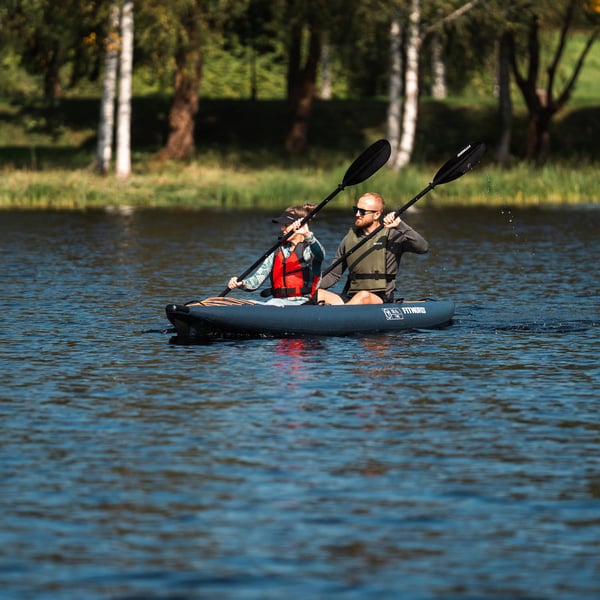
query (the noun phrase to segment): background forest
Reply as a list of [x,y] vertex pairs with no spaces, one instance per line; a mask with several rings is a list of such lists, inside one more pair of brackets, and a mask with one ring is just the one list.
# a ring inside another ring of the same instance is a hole
[[371,142],[385,136],[392,144],[393,156],[376,183],[381,192],[411,195],[430,180],[436,168],[469,141],[485,141],[489,149],[481,168],[457,188],[444,190],[444,203],[524,203],[597,202],[600,194],[596,173],[600,124],[599,53],[596,41],[600,24],[600,1],[564,0],[549,4],[516,1],[329,0],[261,0],[91,1],[7,0],[0,7],[3,29],[0,33],[0,158],[3,177],[0,187],[0,207],[80,207],[114,205],[225,206],[286,204],[291,197],[319,197],[328,192],[350,161]]

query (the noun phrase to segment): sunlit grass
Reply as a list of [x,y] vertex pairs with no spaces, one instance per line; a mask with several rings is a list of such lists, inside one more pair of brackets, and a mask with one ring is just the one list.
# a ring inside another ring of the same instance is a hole
[[[342,183],[345,167],[333,170],[289,169],[277,168],[241,171],[192,163],[182,167],[171,166],[133,175],[124,182],[111,177],[100,177],[90,170],[4,171],[0,178],[0,208],[84,210],[119,206],[148,207],[216,208],[221,209],[282,207],[291,203],[320,202]],[[510,170],[500,169],[485,163],[453,182],[437,186],[419,201],[425,206],[484,206],[507,205],[527,206],[592,203],[600,203],[600,192],[597,171],[592,164],[578,169],[553,166],[537,169],[521,164]],[[390,208],[398,208],[420,192],[433,180],[437,167],[412,166],[398,173],[384,168],[362,184],[347,188],[334,199],[337,206],[349,206],[362,193],[368,190],[378,191],[385,197]]]

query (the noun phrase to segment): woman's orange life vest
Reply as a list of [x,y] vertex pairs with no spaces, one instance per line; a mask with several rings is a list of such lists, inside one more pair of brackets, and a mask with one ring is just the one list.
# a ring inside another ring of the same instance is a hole
[[304,242],[299,242],[289,256],[285,256],[281,247],[277,252],[274,258],[273,266],[271,272],[271,292],[274,298],[285,298],[303,296],[308,296],[312,297],[315,294],[320,277],[314,275],[311,268],[311,265],[304,260],[303,255],[304,251],[308,244]]

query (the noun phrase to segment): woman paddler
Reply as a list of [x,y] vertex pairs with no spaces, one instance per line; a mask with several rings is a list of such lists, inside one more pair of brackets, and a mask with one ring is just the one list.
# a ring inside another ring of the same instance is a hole
[[302,220],[317,206],[311,203],[287,208],[279,217],[271,219],[273,223],[280,224],[282,237],[293,231],[294,233],[262,262],[253,275],[240,281],[235,276],[229,280],[228,288],[233,290],[237,288],[247,291],[255,291],[270,277],[271,287],[269,291],[273,298],[264,304],[283,306],[303,304],[312,301],[316,293],[321,276],[322,266],[325,256],[324,248],[306,223],[302,224]]

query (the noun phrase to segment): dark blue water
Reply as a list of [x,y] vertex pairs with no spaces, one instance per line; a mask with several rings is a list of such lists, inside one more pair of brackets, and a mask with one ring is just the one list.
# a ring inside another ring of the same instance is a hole
[[[220,294],[230,276],[239,274],[272,244],[275,233],[267,215],[195,212],[83,213],[0,213],[0,426],[0,586],[3,598],[445,598],[596,598],[600,596],[600,535],[599,300],[600,212],[597,205],[578,210],[422,210],[406,217],[431,243],[429,255],[405,257],[400,294],[408,298],[431,296],[456,300],[456,321],[446,330],[363,337],[232,341],[190,346],[170,345],[163,305]],[[331,257],[351,215],[324,209],[313,226]]]

